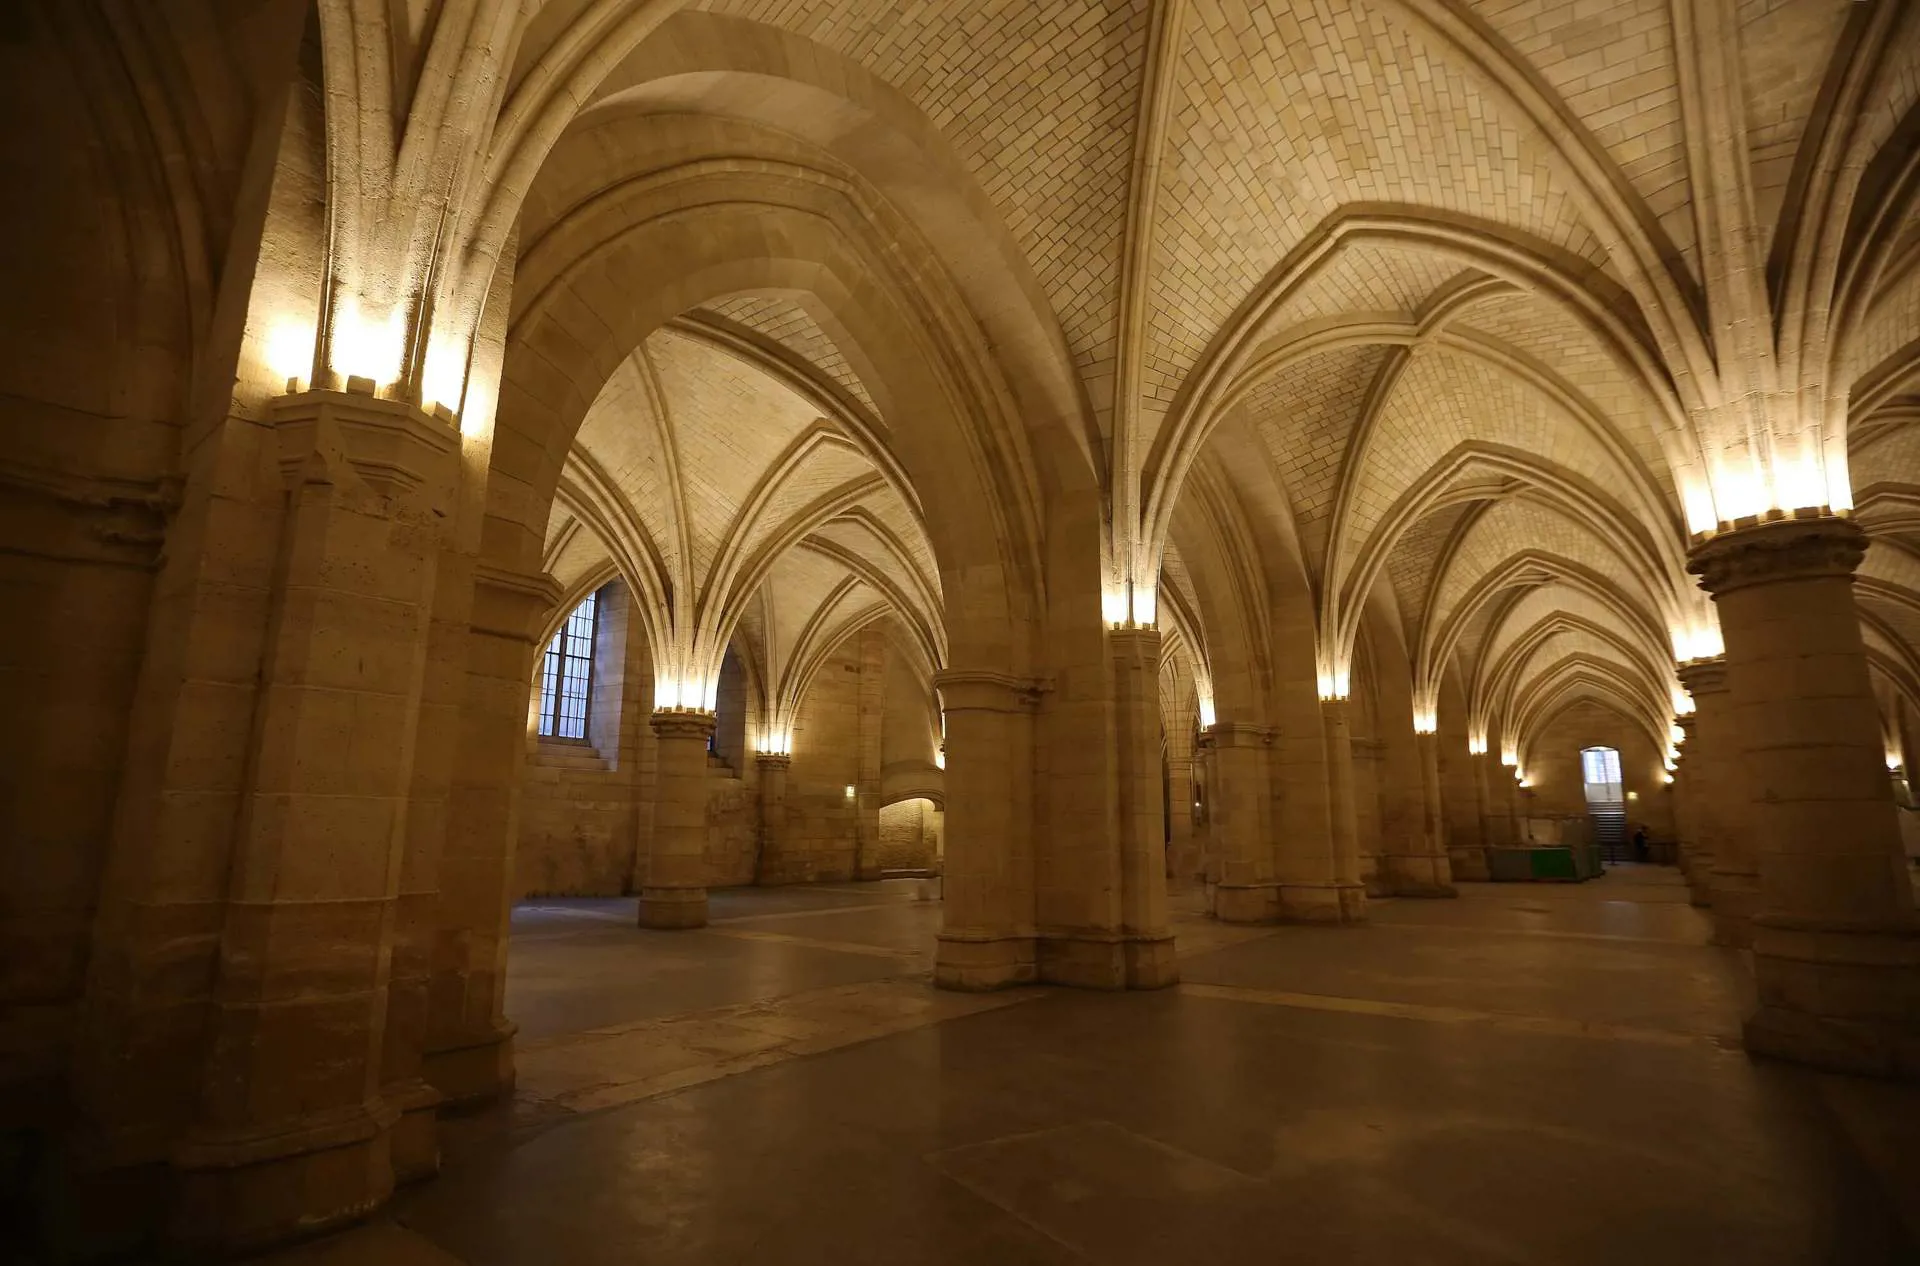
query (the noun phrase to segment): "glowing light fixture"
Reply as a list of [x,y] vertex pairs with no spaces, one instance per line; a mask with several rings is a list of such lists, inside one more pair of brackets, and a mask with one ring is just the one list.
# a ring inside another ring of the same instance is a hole
[[706,681],[694,676],[663,674],[655,679],[655,711],[714,712],[717,696],[717,681]]
[[265,334],[264,356],[267,366],[275,377],[285,381],[289,395],[297,392],[312,372],[314,357],[315,327],[312,322],[289,316],[280,316],[270,322]]
[[1416,734],[1431,735],[1437,733],[1437,713],[1431,709],[1416,708],[1413,717],[1413,728]]
[[853,800],[857,798],[857,790],[855,784],[846,784],[844,790],[846,799]]
[[391,385],[399,376],[405,332],[404,313],[396,306],[382,318],[363,313],[355,300],[349,297],[342,304],[335,317],[331,333],[331,367],[343,376],[363,378],[373,382],[377,390]]
[[429,410],[440,406],[457,415],[461,410],[466,382],[466,351],[457,341],[444,335],[436,335],[430,343],[422,375],[422,403]]

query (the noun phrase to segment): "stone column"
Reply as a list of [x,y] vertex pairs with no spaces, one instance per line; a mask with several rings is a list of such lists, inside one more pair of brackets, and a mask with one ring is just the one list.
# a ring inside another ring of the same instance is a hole
[[1195,758],[1190,734],[1168,733],[1166,737],[1166,760],[1167,872],[1170,880],[1177,884],[1190,884],[1200,869],[1194,827],[1194,800]]
[[1497,785],[1493,780],[1503,772],[1503,768],[1490,751],[1471,755],[1474,768],[1476,798],[1482,825],[1483,837],[1490,848],[1513,844],[1513,832],[1511,820],[1505,816],[1505,800],[1494,795]]
[[881,805],[882,731],[884,723],[885,635],[878,626],[867,628],[856,636],[854,650],[859,662],[856,716],[857,727],[854,879],[878,880],[882,871],[879,847],[879,812]]
[[1333,877],[1338,890],[1343,922],[1364,920],[1366,896],[1361,883],[1349,701],[1344,698],[1322,700],[1321,706],[1329,782]]
[[1527,824],[1527,805],[1514,768],[1503,764],[1499,767],[1504,786],[1504,796],[1513,825],[1514,841],[1518,844],[1530,843]]
[[672,710],[654,712],[650,721],[657,741],[654,822],[647,867],[638,902],[638,924],[655,929],[698,928],[707,923],[707,744],[716,720],[710,712]]
[[1113,669],[1116,748],[1117,820],[1121,886],[1120,914],[1125,983],[1130,988],[1158,988],[1175,983],[1179,977],[1174,938],[1170,927],[1166,875],[1159,695],[1161,634],[1155,629],[1116,629],[1109,632]]
[[759,884],[769,858],[781,858],[785,849],[787,830],[786,791],[792,756],[786,754],[762,753],[756,756],[759,802],[759,847],[754,870],[754,883]]
[[1687,883],[1692,904],[1705,909],[1711,901],[1708,879],[1711,872],[1711,862],[1703,857],[1699,828],[1699,790],[1698,773],[1701,762],[1695,755],[1694,739],[1697,733],[1697,714],[1689,713],[1675,718],[1683,734],[1675,769],[1673,786],[1677,842],[1676,862]]
[[[1469,752],[1463,739],[1457,734],[1452,736],[1458,760],[1464,760],[1464,765],[1449,763],[1446,767],[1452,776],[1442,782],[1442,812],[1447,812],[1450,797],[1452,812],[1446,842],[1453,879],[1460,881],[1483,882],[1490,878],[1486,854],[1487,834],[1484,791],[1481,786],[1479,758]],[[1451,797],[1446,789],[1448,781],[1451,786]]]
[[1694,827],[1713,861],[1698,881],[1709,890],[1716,943],[1739,949],[1752,943],[1751,920],[1759,899],[1758,861],[1744,801],[1750,787],[1739,757],[1741,734],[1729,688],[1727,664],[1723,656],[1682,665],[1678,673],[1695,701],[1694,728],[1687,745],[1695,776]]
[[943,888],[943,920],[936,953],[935,984],[950,989],[981,990],[1034,981],[1037,973],[1031,870],[1033,712],[1038,696],[1037,684],[997,673],[950,671],[935,675],[945,719],[947,761],[945,775],[947,812]]
[[1878,1075],[1920,1076],[1920,936],[1894,808],[1887,793],[1883,748],[1851,581],[1867,545],[1864,532],[1848,519],[1826,517],[1780,521],[1723,533],[1693,547],[1689,564],[1717,605],[1742,765],[1750,791],[1747,816],[1759,857],[1760,905],[1751,922],[1759,1008],[1744,1026],[1748,1049],[1833,1070]]
[[510,907],[516,895],[513,860],[518,836],[518,805],[538,634],[545,617],[559,602],[560,590],[551,578],[481,564],[475,570],[455,759],[452,767],[445,842],[439,863],[436,935],[428,1002],[428,1043],[422,1073],[450,1105],[480,1103],[512,1090],[512,1038],[516,1027],[503,1014]]
[[1217,784],[1215,757],[1210,728],[1200,732],[1196,738],[1191,767],[1190,785],[1192,818],[1191,872],[1186,878],[1205,884],[1217,880],[1217,868],[1214,861],[1215,849],[1212,820]]
[[1446,827],[1439,772],[1439,735],[1431,732],[1415,732],[1415,739],[1420,771],[1422,802],[1421,824],[1408,852],[1404,843],[1396,843],[1394,852],[1383,858],[1390,890],[1394,895],[1416,897],[1455,897],[1458,891],[1452,884],[1451,862],[1446,847]]
[[1281,916],[1280,893],[1272,844],[1267,759],[1273,732],[1263,727],[1225,722],[1210,727],[1207,732],[1212,772],[1209,832],[1212,848],[1213,915],[1222,921],[1233,923],[1276,922]]
[[393,1188],[392,1132],[403,1107],[382,1094],[391,959],[441,523],[452,510],[458,436],[451,424],[413,408],[367,396],[318,391],[276,402],[274,421],[288,498],[254,725],[255,742],[235,840],[195,1123],[172,1154],[178,1183],[172,1235],[183,1245],[216,1255],[286,1238],[360,1216],[385,1201]]

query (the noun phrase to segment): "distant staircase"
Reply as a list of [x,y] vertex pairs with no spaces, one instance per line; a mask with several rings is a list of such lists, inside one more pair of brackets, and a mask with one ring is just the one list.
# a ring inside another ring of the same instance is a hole
[[1594,843],[1599,847],[1603,863],[1611,865],[1631,860],[1628,855],[1627,823],[1623,803],[1589,803],[1589,812],[1592,825]]

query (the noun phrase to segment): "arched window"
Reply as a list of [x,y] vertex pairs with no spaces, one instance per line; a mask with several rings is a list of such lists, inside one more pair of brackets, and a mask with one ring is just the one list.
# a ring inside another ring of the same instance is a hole
[[540,736],[586,741],[597,616],[597,593],[589,593],[567,617],[546,648],[541,679],[541,703],[538,732]]

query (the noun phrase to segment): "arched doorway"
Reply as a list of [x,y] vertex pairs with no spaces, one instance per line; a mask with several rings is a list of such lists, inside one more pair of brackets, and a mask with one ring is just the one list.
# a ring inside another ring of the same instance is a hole
[[1582,777],[1593,842],[1601,851],[1603,863],[1616,864],[1627,859],[1627,827],[1620,755],[1617,749],[1603,745],[1581,749]]

